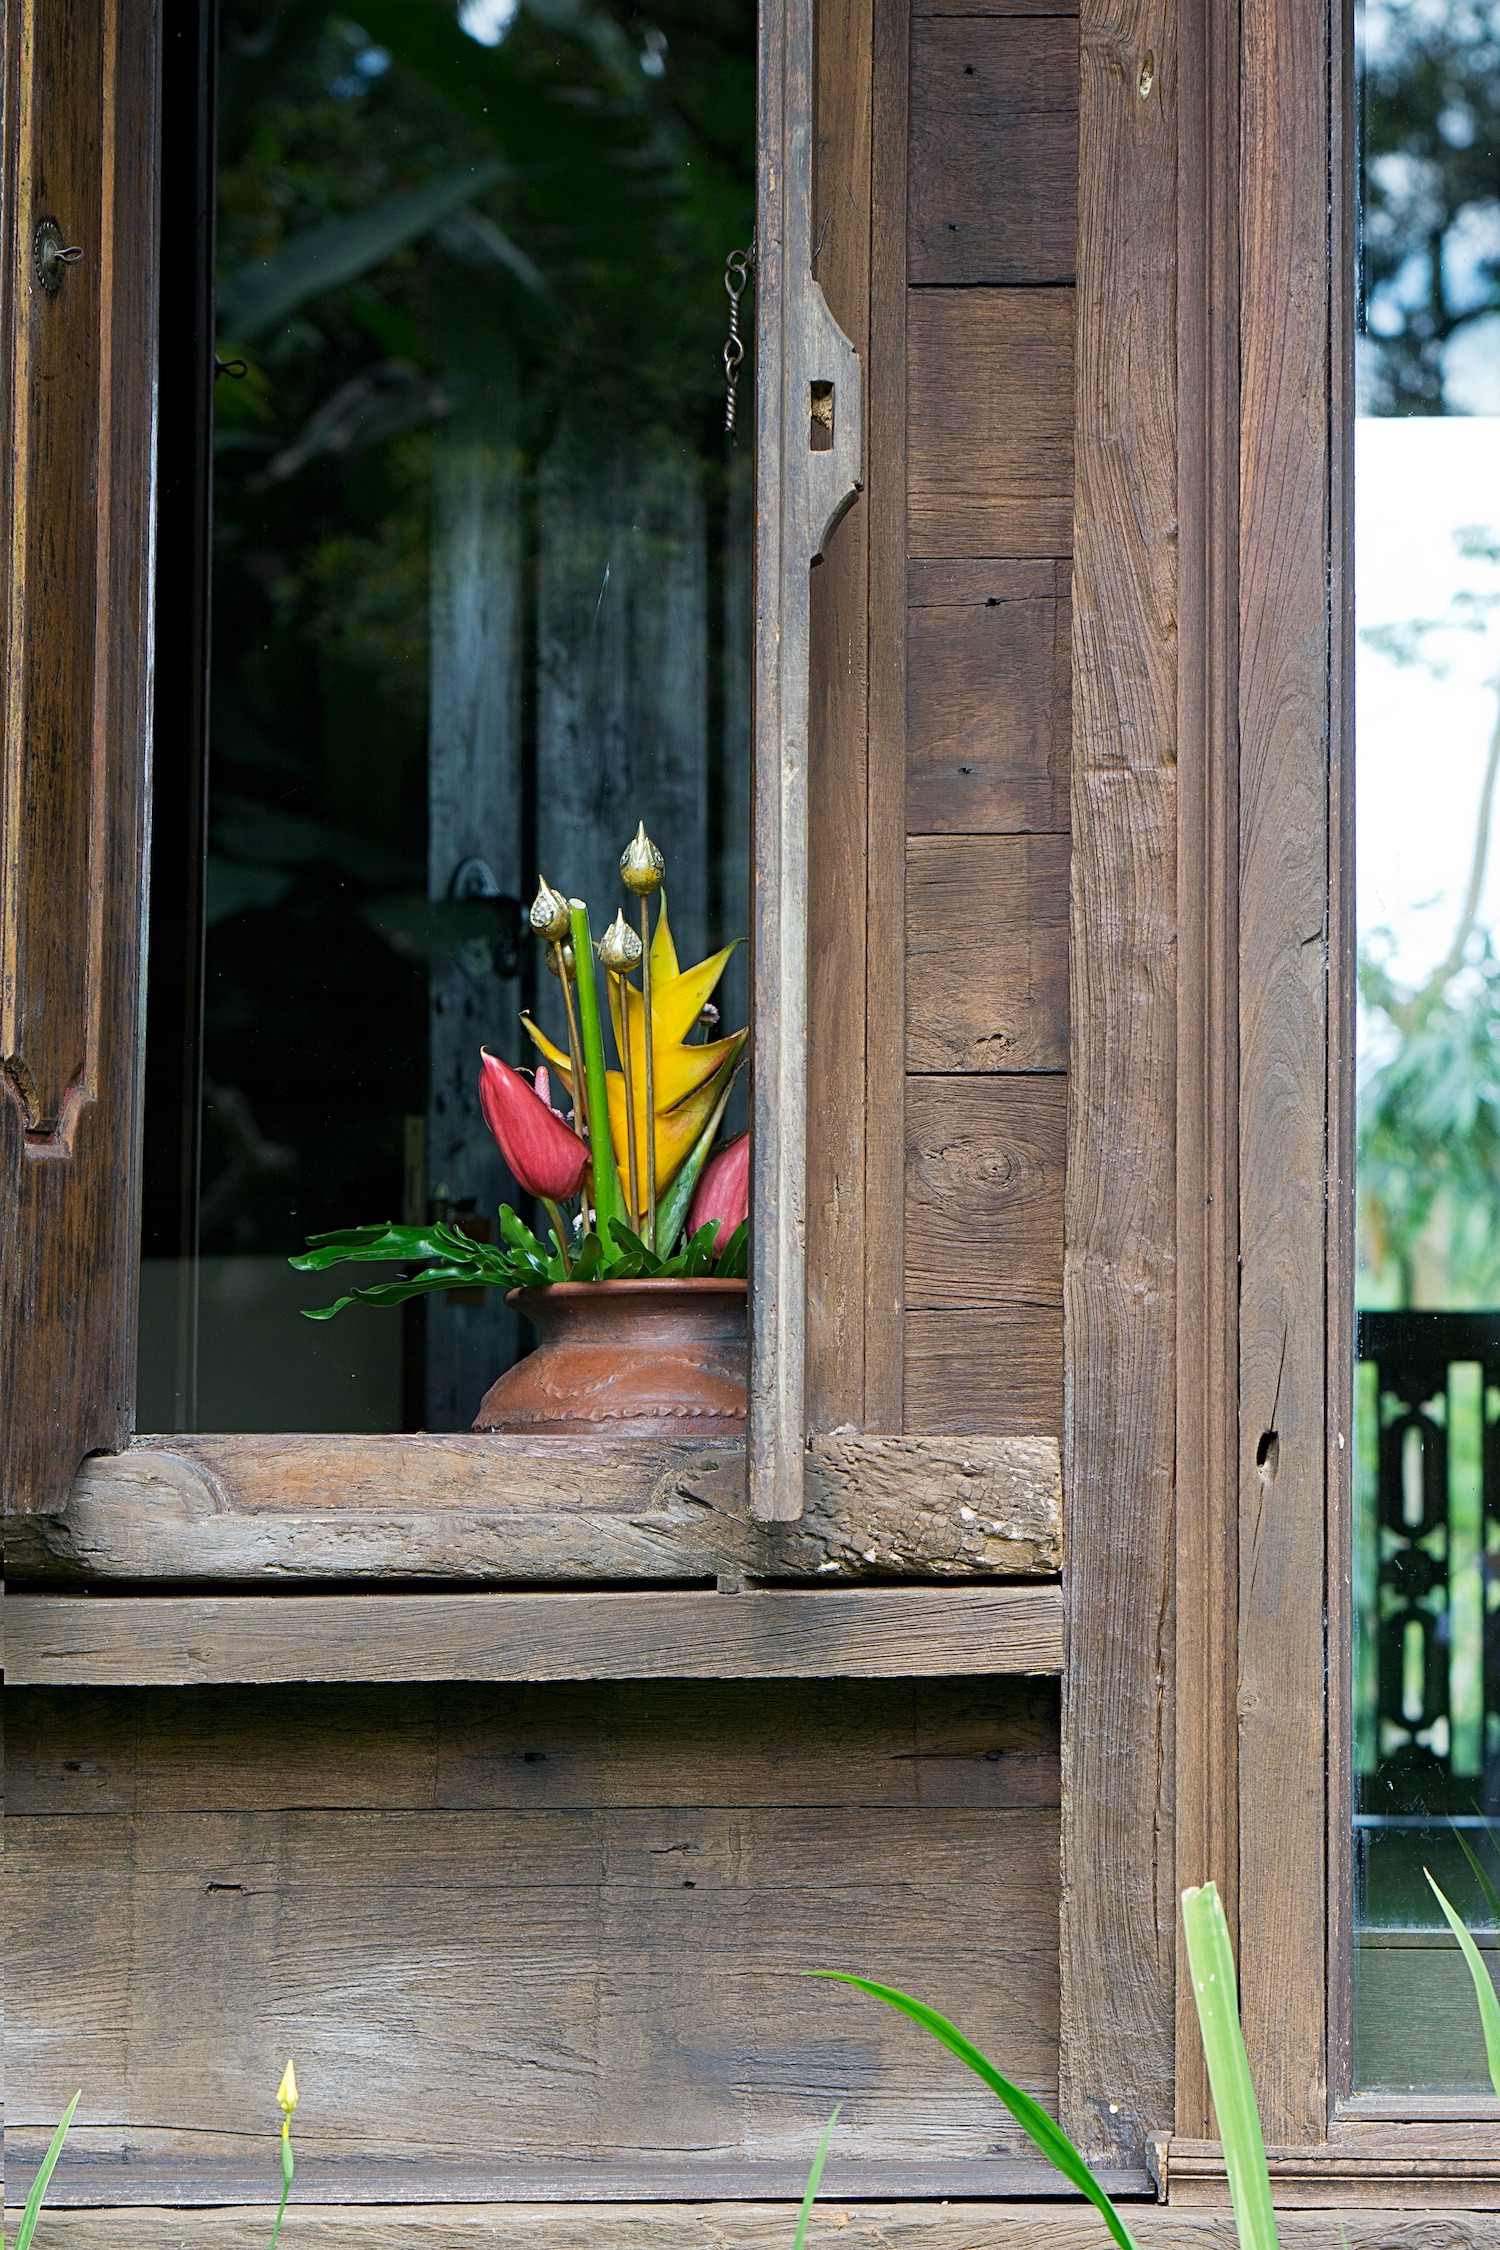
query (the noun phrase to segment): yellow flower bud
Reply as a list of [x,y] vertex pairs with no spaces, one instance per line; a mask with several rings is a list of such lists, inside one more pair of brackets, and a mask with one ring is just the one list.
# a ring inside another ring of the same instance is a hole
[[640,962],[642,951],[642,939],[625,921],[622,912],[617,912],[615,920],[609,927],[599,945],[599,959],[606,970],[618,974],[626,974]]
[[530,926],[535,933],[551,941],[555,941],[566,936],[569,928],[569,912],[567,899],[549,886],[544,878],[539,878],[539,890],[529,912]]
[[298,2103],[298,2092],[293,2061],[289,2057],[276,2096],[277,2102],[289,2119],[296,2108]]
[[627,848],[621,859],[621,874],[626,887],[637,896],[649,896],[659,889],[664,877],[664,859],[662,853],[648,837],[641,821],[636,837]]

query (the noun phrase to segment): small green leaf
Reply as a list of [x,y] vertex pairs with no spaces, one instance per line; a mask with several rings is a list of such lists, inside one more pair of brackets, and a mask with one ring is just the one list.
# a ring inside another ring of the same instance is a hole
[[[1492,1927],[1500,1932],[1500,1897],[1491,1878],[1460,1828],[1450,1815],[1450,1826],[1480,1889]],[[1490,1825],[1486,1822],[1487,1834]]]
[[1424,1869],[1426,1878],[1458,1943],[1470,1972],[1478,2005],[1490,2079],[1496,2094],[1500,2097],[1500,2000],[1482,1957],[1469,1932],[1428,1870]]
[[81,2096],[81,2088],[73,2097],[55,2130],[26,2200],[13,2250],[29,2250],[46,2190],[59,2157]]
[[1033,2141],[1057,2168],[1099,2211],[1120,2250],[1138,2250],[1133,2235],[1065,2132],[1030,2095],[1004,2078],[952,2023],[930,2007],[892,1988],[840,1972],[822,1971],[811,1973],[846,1983],[888,2004],[920,2025],[976,2074],[1002,2102]]
[[1192,1983],[1241,2250],[1279,2250],[1263,2137],[1239,2018],[1235,1969],[1225,1916],[1213,1882],[1183,1892],[1182,1915]]
[[813,2205],[820,2185],[832,2133],[841,2113],[842,2104],[836,2106],[824,2129],[810,2169],[800,2209],[793,2250],[804,2250],[805,2239]]
[[749,1229],[747,1221],[741,1221],[715,1264],[715,1274],[721,1278],[745,1278],[748,1270],[748,1253]]

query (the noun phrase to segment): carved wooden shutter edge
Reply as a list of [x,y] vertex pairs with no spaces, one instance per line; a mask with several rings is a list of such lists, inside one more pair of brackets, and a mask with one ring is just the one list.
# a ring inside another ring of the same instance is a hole
[[[860,487],[862,471],[862,375],[855,350],[831,314],[812,268],[814,0],[764,0],[760,23],[757,257],[757,486],[755,657],[753,1176],[749,1478],[752,1513],[765,1520],[791,1520],[801,1515],[805,1448],[808,783],[810,568]],[[814,429],[829,440],[814,451]]]
[[0,1506],[8,1514],[55,1510],[84,1454],[120,1447],[129,1435],[133,1388],[138,1126],[155,463],[157,10],[153,0],[98,0],[70,11],[23,0],[8,15],[5,55],[5,277],[0,342],[7,359],[6,693],[0,823]]

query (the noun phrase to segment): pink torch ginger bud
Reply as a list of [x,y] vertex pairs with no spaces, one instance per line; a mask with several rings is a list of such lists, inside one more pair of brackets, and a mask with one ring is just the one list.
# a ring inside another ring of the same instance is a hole
[[487,1051],[481,1050],[480,1100],[485,1119],[520,1188],[546,1202],[563,1202],[578,1192],[589,1162],[589,1147],[554,1113],[543,1089],[540,1095],[520,1074]]
[[693,1195],[686,1223],[686,1238],[690,1240],[696,1231],[712,1222],[718,1224],[712,1247],[717,1255],[723,1252],[735,1230],[748,1216],[750,1180],[750,1135],[744,1132],[714,1154],[705,1167]]

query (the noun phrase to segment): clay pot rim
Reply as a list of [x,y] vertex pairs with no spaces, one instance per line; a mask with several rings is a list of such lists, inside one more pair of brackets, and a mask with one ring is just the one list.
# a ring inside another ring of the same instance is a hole
[[748,1296],[748,1281],[743,1278],[706,1276],[611,1279],[581,1283],[569,1281],[548,1284],[532,1289],[506,1291],[506,1303],[520,1307],[540,1299],[568,1302],[598,1301],[604,1291],[612,1295],[634,1295],[651,1299],[671,1298],[685,1293],[701,1297],[714,1296],[730,1299]]

